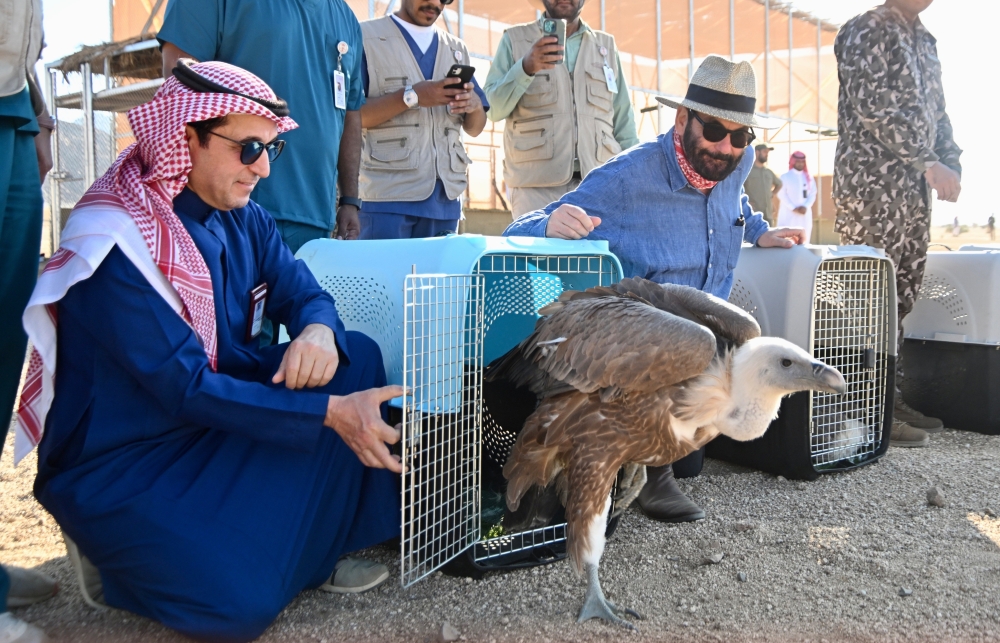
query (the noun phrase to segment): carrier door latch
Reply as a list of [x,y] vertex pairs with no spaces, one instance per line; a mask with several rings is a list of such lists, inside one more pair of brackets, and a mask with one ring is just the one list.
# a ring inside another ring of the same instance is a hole
[[875,369],[875,348],[866,348],[863,352],[863,369]]

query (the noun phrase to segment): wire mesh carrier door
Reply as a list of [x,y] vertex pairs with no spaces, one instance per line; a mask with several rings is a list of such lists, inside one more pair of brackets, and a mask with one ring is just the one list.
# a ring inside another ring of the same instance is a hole
[[404,586],[412,584],[465,551],[480,538],[480,433],[482,409],[482,315],[483,277],[476,275],[411,275],[404,280],[403,381],[407,393],[402,402],[402,490],[401,579]]
[[800,392],[784,399],[778,417],[761,439],[739,444],[722,436],[709,445],[708,455],[792,478],[814,479],[824,472],[841,471],[873,462],[886,452],[891,424],[896,352],[896,300],[893,263],[868,247],[817,247],[770,250],[743,248],[729,301],[752,313],[761,325],[763,335],[779,336],[792,341],[843,374],[849,389],[842,395],[820,392]]

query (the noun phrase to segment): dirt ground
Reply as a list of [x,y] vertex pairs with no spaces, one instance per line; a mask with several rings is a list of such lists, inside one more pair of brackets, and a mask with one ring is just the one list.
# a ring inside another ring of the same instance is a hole
[[[265,642],[438,641],[446,621],[465,640],[485,643],[630,640],[707,642],[728,641],[871,641],[983,642],[1000,640],[1000,473],[1000,437],[946,430],[925,449],[891,449],[881,462],[847,473],[828,475],[809,483],[790,481],[710,460],[701,477],[683,482],[691,496],[708,511],[706,521],[667,527],[629,510],[617,534],[609,541],[600,574],[610,599],[645,614],[635,634],[594,620],[578,626],[575,619],[585,588],[564,562],[532,570],[491,574],[478,581],[436,575],[404,590],[398,580],[398,552],[377,548],[364,553],[389,565],[395,576],[380,589],[360,596],[338,596],[308,591],[290,605],[260,640]],[[151,621],[118,611],[94,611],[82,603],[56,523],[34,500],[31,489],[36,464],[34,454],[14,469],[9,439],[0,466],[0,558],[5,563],[37,568],[58,578],[63,589],[53,600],[14,612],[19,617],[43,627],[55,642],[187,641]],[[928,506],[926,494],[931,485],[940,488],[948,504],[943,508]],[[714,553],[725,554],[720,564],[703,564]]]

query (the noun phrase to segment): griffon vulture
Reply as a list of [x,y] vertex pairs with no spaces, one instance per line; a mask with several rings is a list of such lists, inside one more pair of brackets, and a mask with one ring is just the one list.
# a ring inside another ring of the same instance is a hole
[[[545,487],[554,482],[565,508],[569,557],[578,575],[586,574],[588,589],[578,622],[596,617],[632,628],[620,615],[637,613],[618,609],[604,597],[598,576],[613,483],[621,466],[660,466],[676,461],[721,434],[743,442],[761,436],[777,414],[782,396],[805,389],[841,393],[847,388],[843,375],[783,339],[760,337],[760,327],[749,314],[723,300],[689,287],[657,283],[634,277],[614,286],[564,293],[558,301],[543,308],[533,334],[487,369],[486,379],[528,387],[540,401],[525,423],[502,471],[507,481],[507,507],[516,512],[523,494],[534,485]],[[637,487],[624,502],[630,502],[641,487],[644,468]]]

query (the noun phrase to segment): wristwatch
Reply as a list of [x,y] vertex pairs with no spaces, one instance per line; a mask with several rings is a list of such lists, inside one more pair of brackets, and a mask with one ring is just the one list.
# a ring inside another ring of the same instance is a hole
[[362,199],[355,197],[341,196],[339,199],[339,206],[347,205],[351,205],[356,207],[360,211],[362,207],[363,203]]
[[413,89],[412,85],[407,85],[404,89],[403,100],[407,107],[411,109],[418,107],[419,98],[417,93]]

